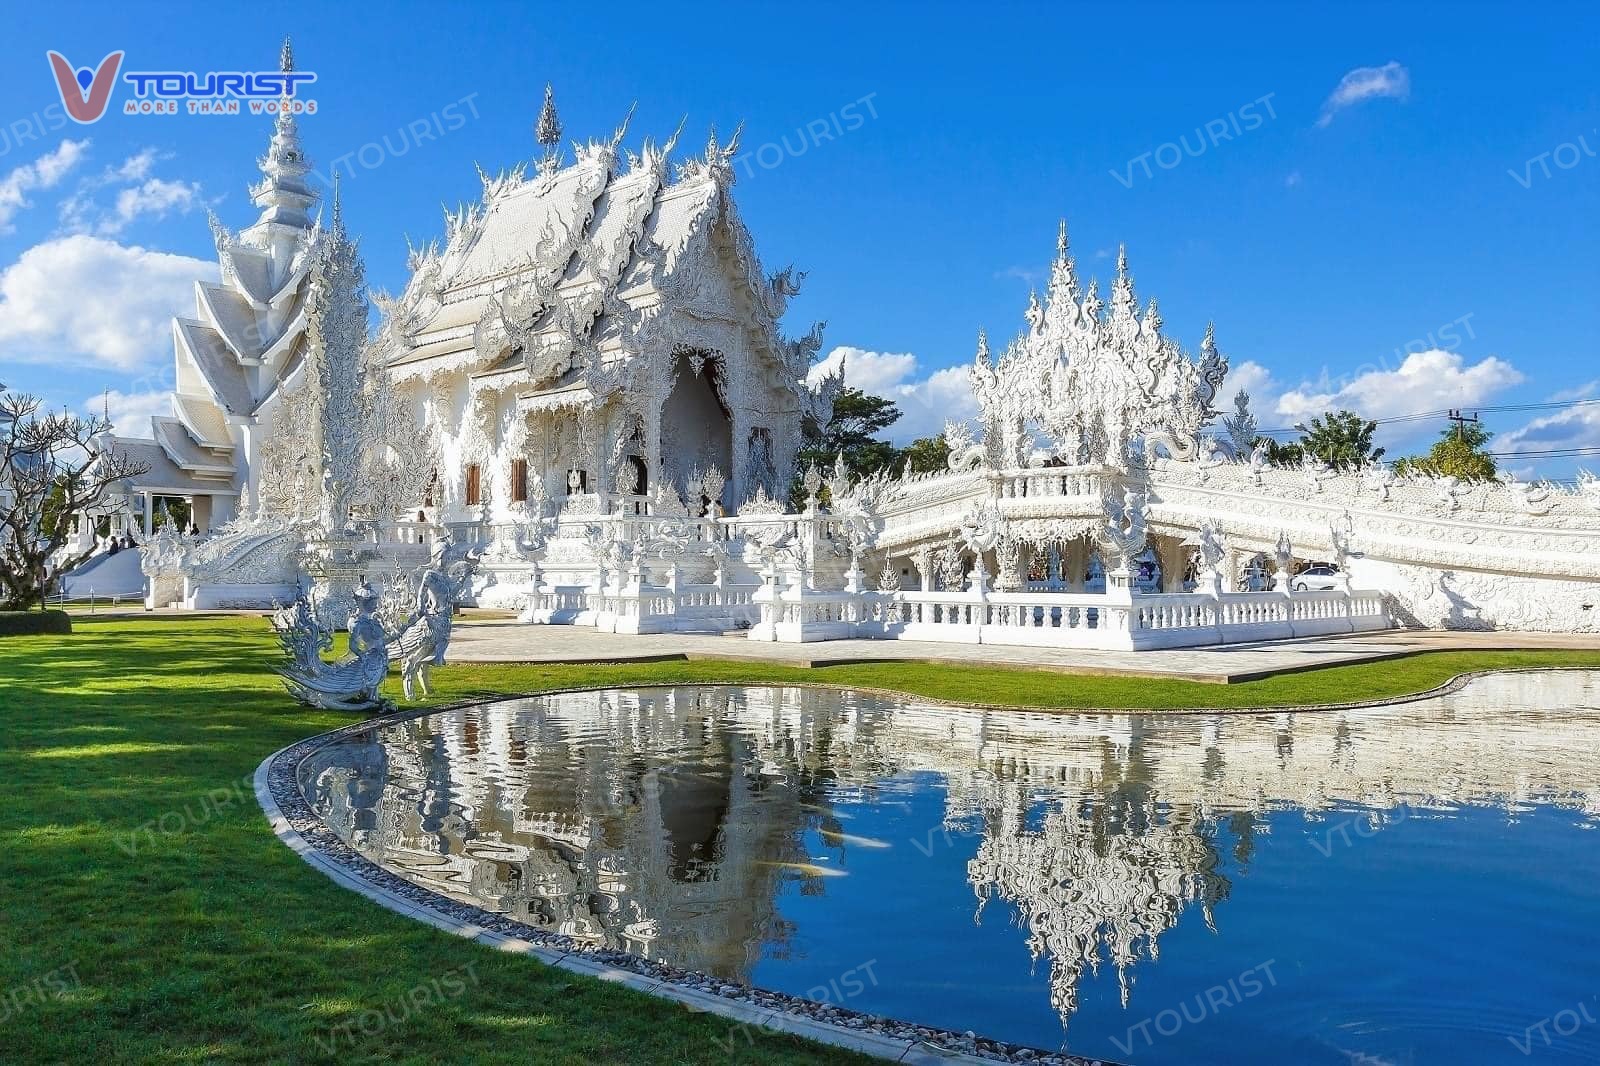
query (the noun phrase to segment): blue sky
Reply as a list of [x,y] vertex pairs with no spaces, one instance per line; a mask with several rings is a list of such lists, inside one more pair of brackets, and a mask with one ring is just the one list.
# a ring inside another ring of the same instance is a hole
[[[406,235],[423,242],[442,233],[441,206],[479,197],[475,162],[491,173],[534,156],[531,128],[546,80],[553,83],[568,138],[605,136],[637,101],[629,142],[665,138],[686,114],[683,148],[699,151],[709,127],[746,126],[735,194],[769,270],[792,262],[811,273],[786,325],[792,334],[826,318],[825,349],[850,348],[858,384],[895,394],[907,411],[902,436],[929,432],[968,402],[960,374],[980,325],[1001,341],[1019,329],[1030,284],[1043,283],[1059,217],[1067,217],[1081,271],[1109,277],[1118,242],[1126,243],[1140,296],[1158,296],[1168,330],[1192,349],[1210,319],[1265,427],[1287,425],[1326,406],[1353,406],[1374,417],[1600,396],[1600,239],[1600,17],[1590,5],[1007,6],[919,5],[638,7],[565,5],[347,6],[275,5],[31,5],[9,12],[0,83],[0,379],[77,408],[109,387],[130,430],[172,374],[165,317],[189,309],[191,279],[215,268],[205,206],[237,229],[255,217],[245,192],[270,131],[265,118],[120,115],[124,84],[99,123],[61,126],[47,48],[87,66],[122,48],[127,69],[272,69],[281,37],[291,32],[320,110],[300,127],[319,170],[346,155],[346,218],[362,240],[371,282],[392,291],[403,285]],[[1507,448],[1600,446],[1600,405],[1485,414]],[[1413,421],[1384,429],[1395,453],[1424,444],[1439,424]],[[1512,463],[1561,476],[1600,457]],[[439,128],[460,126],[421,144],[402,132],[421,119]]]

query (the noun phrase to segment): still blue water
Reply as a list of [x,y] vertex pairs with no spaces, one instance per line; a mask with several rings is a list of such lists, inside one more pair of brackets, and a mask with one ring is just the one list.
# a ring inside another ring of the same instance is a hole
[[322,751],[302,767],[302,787],[332,827],[372,860],[437,891],[587,940],[756,985],[938,1026],[1131,1063],[1221,1062],[1412,1063],[1600,1061],[1600,673],[1500,674],[1452,696],[1372,711],[1220,716],[1049,715],[941,708],[842,690],[709,686],[566,694],[460,709],[381,729]]

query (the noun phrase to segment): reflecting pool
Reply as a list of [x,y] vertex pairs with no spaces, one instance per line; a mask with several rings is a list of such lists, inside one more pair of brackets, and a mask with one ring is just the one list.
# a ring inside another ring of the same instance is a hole
[[1048,714],[955,709],[848,691],[760,686],[693,686],[563,694],[457,709],[359,734],[313,755],[300,768],[304,794],[337,833],[368,858],[432,890],[577,938],[759,986],[936,1026],[1135,1063],[1200,1062],[1451,1063],[1597,1061],[1600,1057],[1600,672],[1496,674],[1447,697],[1364,711],[1182,716]]

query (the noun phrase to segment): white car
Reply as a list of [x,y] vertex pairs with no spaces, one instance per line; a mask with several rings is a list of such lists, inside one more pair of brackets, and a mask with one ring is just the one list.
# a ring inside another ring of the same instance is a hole
[[1342,587],[1342,575],[1337,567],[1330,564],[1314,564],[1294,576],[1291,582],[1291,589],[1298,592],[1335,590]]

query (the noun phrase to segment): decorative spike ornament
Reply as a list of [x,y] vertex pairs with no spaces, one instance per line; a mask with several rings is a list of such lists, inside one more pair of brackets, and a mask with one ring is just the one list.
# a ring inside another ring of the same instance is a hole
[[1067,225],[1064,218],[1059,224],[1055,258],[1052,264],[1050,280],[1047,291],[1048,299],[1051,304],[1065,306],[1076,301],[1078,293],[1074,264],[1070,254]]
[[552,86],[547,83],[541,108],[535,126],[536,141],[545,151],[539,163],[540,174],[552,172],[559,165],[562,130],[554,99]]

